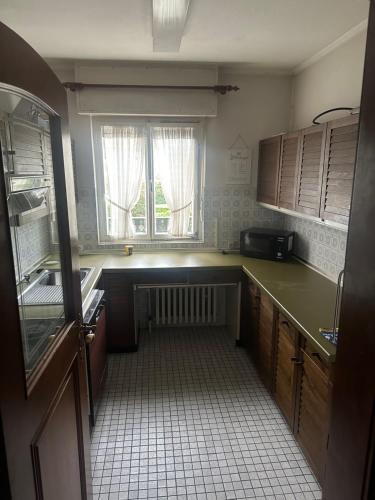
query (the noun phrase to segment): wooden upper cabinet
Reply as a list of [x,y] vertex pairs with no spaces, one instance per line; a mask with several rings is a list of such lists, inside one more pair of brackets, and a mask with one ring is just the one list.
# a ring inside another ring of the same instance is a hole
[[277,203],[279,168],[281,145],[281,135],[260,141],[259,148],[258,179],[257,201],[273,205],[277,205]]
[[283,135],[281,145],[280,171],[279,174],[278,199],[278,207],[283,208],[294,210],[295,206],[296,190],[297,173],[299,153],[300,137],[300,132],[294,132]]
[[320,212],[324,155],[326,134],[327,124],[317,125],[301,131],[300,148],[297,183],[296,196],[296,211],[318,217]]
[[348,225],[356,156],[358,129],[358,115],[356,115],[328,123],[324,163],[323,183],[320,215],[322,219],[336,222]]

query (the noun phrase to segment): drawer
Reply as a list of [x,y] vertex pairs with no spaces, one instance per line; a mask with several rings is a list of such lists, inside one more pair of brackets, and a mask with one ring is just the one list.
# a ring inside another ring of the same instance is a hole
[[285,317],[282,313],[278,312],[278,330],[283,332],[288,335],[289,338],[294,342],[296,341],[298,333],[297,329],[292,325],[289,319]]
[[324,359],[315,347],[310,343],[305,338],[303,344],[302,342],[304,354],[309,357],[309,358],[315,366],[319,368],[327,377],[331,377],[333,365]]
[[127,272],[111,273],[104,273],[104,281],[106,289],[124,289],[135,284],[148,284],[152,285],[175,284],[181,283],[186,284],[188,279],[188,274],[186,270],[172,269],[165,270],[145,270]]

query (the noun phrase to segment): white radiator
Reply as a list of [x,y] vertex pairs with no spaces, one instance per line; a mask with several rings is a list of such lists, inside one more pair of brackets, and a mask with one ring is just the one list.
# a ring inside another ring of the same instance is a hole
[[181,325],[204,324],[216,324],[217,320],[217,309],[218,293],[217,286],[213,285],[192,286],[190,285],[173,286],[159,287],[154,289],[154,310],[152,315],[156,326],[162,326],[169,325],[174,326]]
[[135,335],[138,342],[138,333],[147,327],[151,333],[152,327],[175,327],[208,325],[217,326],[227,326],[231,331],[234,337],[238,340],[239,336],[241,293],[241,283],[192,284],[133,284],[134,296]]

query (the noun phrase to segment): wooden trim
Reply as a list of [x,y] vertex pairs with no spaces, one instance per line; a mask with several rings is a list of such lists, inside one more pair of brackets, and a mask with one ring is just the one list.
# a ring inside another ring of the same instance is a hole
[[371,496],[366,496],[370,484],[374,485],[375,461],[372,452],[374,448],[374,437],[373,433],[375,417],[374,412],[375,390],[375,345],[374,341],[375,321],[374,309],[375,297],[374,260],[375,234],[374,228],[375,212],[375,140],[375,2],[371,0],[366,49],[359,129],[359,137],[348,236],[344,283],[340,321],[340,335],[336,359],[335,376],[332,400],[332,411],[325,483],[323,493],[324,500],[370,500]]

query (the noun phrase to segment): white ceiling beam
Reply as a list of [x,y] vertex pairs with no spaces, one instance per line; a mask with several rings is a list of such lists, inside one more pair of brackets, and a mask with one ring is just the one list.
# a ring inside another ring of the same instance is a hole
[[180,49],[181,41],[184,31],[189,9],[190,0],[153,0],[153,52],[178,52]]

